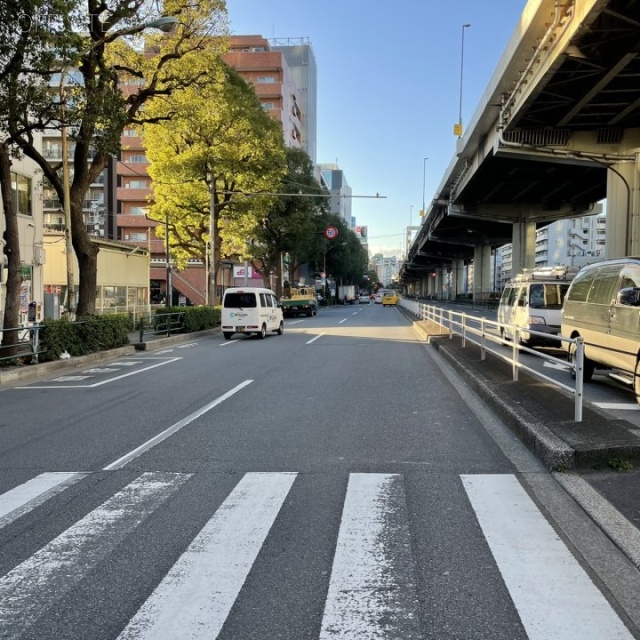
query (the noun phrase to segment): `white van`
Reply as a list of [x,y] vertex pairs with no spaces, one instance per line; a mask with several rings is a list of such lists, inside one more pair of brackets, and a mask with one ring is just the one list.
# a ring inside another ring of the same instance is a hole
[[497,315],[501,338],[510,340],[514,339],[515,327],[519,328],[519,342],[528,346],[543,345],[562,347],[560,341],[529,333],[529,330],[554,336],[559,335],[561,322],[563,302],[571,281],[577,273],[577,268],[564,266],[554,266],[525,269],[514,277],[505,287],[500,298]]
[[[596,368],[607,369],[610,377],[627,384],[635,391],[636,398],[640,403],[640,258],[630,257],[603,261],[583,267],[572,283],[566,298],[562,316],[562,336],[568,338],[582,337],[584,341],[584,356],[583,379],[589,382]],[[575,344],[566,343],[570,361],[573,365],[571,373],[575,378]]]
[[230,339],[234,333],[255,334],[262,339],[266,337],[267,332],[275,332],[281,336],[284,330],[283,313],[275,293],[271,290],[265,288],[249,287],[237,288],[233,287],[226,290],[223,297],[221,318],[222,332],[225,339]]

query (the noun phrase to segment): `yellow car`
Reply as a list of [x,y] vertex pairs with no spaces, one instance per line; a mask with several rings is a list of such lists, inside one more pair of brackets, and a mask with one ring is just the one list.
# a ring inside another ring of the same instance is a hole
[[384,306],[391,305],[396,305],[398,301],[398,296],[394,293],[386,293],[383,297],[382,301],[382,305]]

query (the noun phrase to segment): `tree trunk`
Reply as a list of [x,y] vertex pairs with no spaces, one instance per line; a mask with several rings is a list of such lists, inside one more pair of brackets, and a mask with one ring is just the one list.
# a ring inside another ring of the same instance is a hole
[[[3,234],[4,244],[3,251],[7,258],[8,274],[6,284],[6,295],[3,324],[2,347],[12,347],[18,344],[19,332],[6,330],[17,328],[19,324],[20,292],[22,281],[20,247],[17,216],[14,205],[14,200],[11,183],[11,159],[6,145],[0,145],[0,191],[2,195],[5,223],[5,230]],[[2,356],[10,356],[15,354],[15,348],[2,349]]]
[[74,252],[77,258],[79,269],[78,302],[76,313],[77,318],[84,316],[95,315],[95,310],[97,287],[97,259],[99,248],[92,240],[87,230],[84,222],[83,205],[85,195],[88,187],[78,185],[74,182],[70,201],[72,222],[71,227]]

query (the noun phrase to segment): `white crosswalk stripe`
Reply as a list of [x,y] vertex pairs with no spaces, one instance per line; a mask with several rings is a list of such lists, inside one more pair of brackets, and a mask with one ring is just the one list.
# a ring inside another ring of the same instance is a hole
[[526,630],[530,640],[631,640],[632,636],[607,601],[557,535],[514,476],[505,475],[465,475],[462,480],[481,527]]
[[[222,637],[233,606],[252,589],[242,591],[298,477],[295,472],[246,473],[221,504],[202,505],[208,520],[178,557],[163,579],[141,594],[139,610],[129,619],[122,619],[118,640],[213,640]],[[401,474],[353,473],[348,479],[318,640],[400,640],[423,640],[417,578],[422,559],[414,553],[404,478]],[[462,475],[460,479],[484,537],[509,594],[529,640],[631,640],[633,636],[513,475]],[[183,488],[187,492],[191,473],[145,472],[0,578],[0,638],[17,639],[43,616],[57,616],[56,605],[100,563],[114,555],[119,545],[129,536],[141,536],[141,525]],[[88,475],[84,473],[44,473],[0,496],[0,527],[15,521]],[[259,609],[259,602],[248,605]]]
[[[357,640],[365,638],[401,637],[407,640],[421,637],[417,621],[415,584],[412,577],[413,567],[410,555],[410,537],[404,502],[404,492],[401,476],[388,474],[352,474],[349,480],[322,626],[320,640]],[[390,517],[398,508],[402,509],[396,522]]]
[[188,548],[120,636],[118,640],[155,640],[212,639],[217,637],[275,519],[295,479],[296,474],[250,473],[245,476]]
[[110,553],[124,537],[133,530],[188,479],[188,474],[145,473],[0,579],[0,638],[13,638],[9,630],[17,630],[31,623],[63,594],[79,583],[89,570]]

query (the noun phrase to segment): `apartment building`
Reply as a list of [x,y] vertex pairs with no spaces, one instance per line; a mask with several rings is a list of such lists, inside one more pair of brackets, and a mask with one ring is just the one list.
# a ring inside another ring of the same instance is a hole
[[[151,257],[150,294],[152,303],[158,303],[170,290],[173,304],[187,303],[202,304],[206,301],[207,275],[205,265],[195,260],[184,270],[178,272],[168,263],[162,238],[157,236],[156,227],[162,235],[164,224],[147,219],[145,214],[152,195],[152,186],[148,171],[148,163],[142,141],[136,128],[124,130],[121,142],[122,150],[113,170],[117,227],[114,237],[128,243],[140,245],[148,248]],[[285,143],[290,147],[304,148],[302,113],[298,91],[283,52],[271,50],[268,40],[258,35],[231,37],[229,51],[224,57],[225,62],[236,69],[244,79],[253,85],[264,109],[282,124]],[[219,271],[218,296],[225,287],[241,283],[234,277],[235,269],[224,268]],[[141,81],[137,78],[123,78],[121,84],[123,93],[133,89]],[[255,284],[263,285],[260,277]],[[170,278],[170,284],[166,282],[168,273]]]

